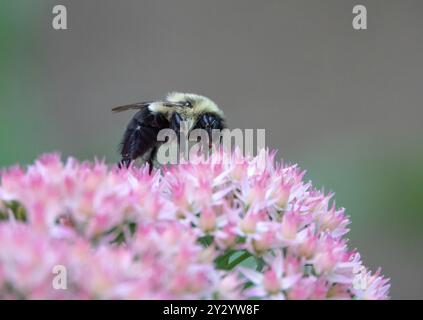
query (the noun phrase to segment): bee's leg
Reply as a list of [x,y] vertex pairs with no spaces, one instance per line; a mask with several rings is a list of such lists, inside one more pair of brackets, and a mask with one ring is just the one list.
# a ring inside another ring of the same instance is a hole
[[132,160],[128,157],[122,157],[122,158],[118,164],[119,169],[120,169],[124,168],[122,167],[129,168],[131,161]]
[[149,165],[149,173],[151,174],[153,169],[154,161],[155,158],[157,154],[157,147],[153,147],[153,149],[151,151],[147,160],[147,162]]
[[172,116],[170,120],[170,128],[173,130],[177,137],[178,144],[180,144],[180,137],[181,123],[183,120],[183,119],[179,113],[175,112]]

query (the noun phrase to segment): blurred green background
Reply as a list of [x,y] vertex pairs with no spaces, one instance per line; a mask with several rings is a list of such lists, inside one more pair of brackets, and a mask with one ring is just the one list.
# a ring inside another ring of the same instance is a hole
[[[111,115],[111,107],[140,100],[159,98],[173,90],[196,92],[212,97],[226,112],[230,127],[251,128],[266,128],[267,144],[287,161],[296,162],[308,172],[307,177],[316,185],[335,192],[337,204],[346,208],[352,219],[350,245],[358,248],[366,264],[373,269],[381,266],[385,275],[391,278],[393,299],[423,299],[423,235],[421,230],[423,221],[423,111],[422,101],[423,1],[359,1],[368,8],[368,30],[354,31],[351,25],[354,1],[222,1],[134,1],[92,0],[88,1],[0,0],[0,166],[31,163],[40,153],[58,150],[65,156],[72,155],[81,159],[104,158],[111,163],[118,161],[117,146],[130,114]],[[52,6],[63,3],[68,9],[68,30],[58,31],[51,28]]]

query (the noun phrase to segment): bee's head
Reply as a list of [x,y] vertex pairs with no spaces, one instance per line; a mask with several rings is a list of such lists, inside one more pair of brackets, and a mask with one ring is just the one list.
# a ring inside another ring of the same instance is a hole
[[212,129],[222,129],[225,127],[224,120],[224,114],[217,105],[217,104],[208,98],[197,94],[183,93],[173,92],[168,95],[166,100],[175,104],[176,109],[170,120],[176,129],[180,129],[179,122],[184,121],[189,131],[196,129],[203,129],[207,131],[211,140],[212,136]]

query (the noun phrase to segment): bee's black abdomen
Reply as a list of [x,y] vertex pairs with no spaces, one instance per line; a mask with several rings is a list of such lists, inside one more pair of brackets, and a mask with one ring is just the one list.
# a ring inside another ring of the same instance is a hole
[[156,146],[157,142],[157,136],[160,130],[169,127],[169,124],[167,120],[163,115],[151,112],[147,107],[137,113],[130,122],[127,127],[121,144],[121,149],[120,151],[122,158],[119,166],[129,167],[130,163],[134,160],[142,156]]

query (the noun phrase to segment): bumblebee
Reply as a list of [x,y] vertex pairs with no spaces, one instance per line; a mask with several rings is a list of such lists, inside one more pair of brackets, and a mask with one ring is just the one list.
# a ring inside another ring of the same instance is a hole
[[221,130],[226,127],[224,114],[217,104],[208,98],[197,94],[173,92],[169,94],[163,101],[156,101],[142,102],[116,107],[111,110],[114,112],[120,112],[130,110],[138,110],[128,124],[123,137],[120,149],[121,159],[118,166],[128,168],[131,162],[141,157],[150,165],[150,171],[155,163],[158,148],[162,142],[158,140],[158,135],[161,129],[172,129],[179,138],[182,122],[185,126],[188,133],[195,129],[202,129],[206,130],[210,141],[212,140],[212,130]]

